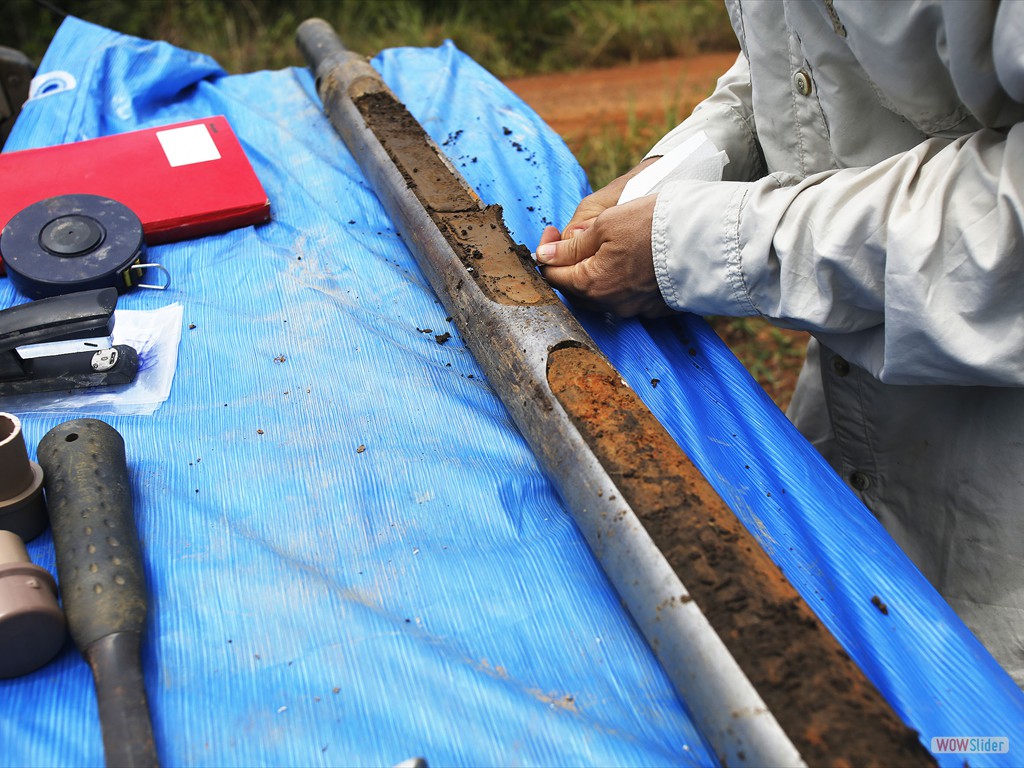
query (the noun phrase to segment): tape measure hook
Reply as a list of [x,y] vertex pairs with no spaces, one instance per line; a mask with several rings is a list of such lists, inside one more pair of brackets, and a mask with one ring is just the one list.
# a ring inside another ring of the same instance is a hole
[[164,281],[162,285],[152,284],[138,283],[136,287],[141,288],[157,290],[165,290],[170,287],[171,281],[171,275],[168,269],[160,264],[154,263],[134,264],[130,269],[138,272],[140,276],[146,269],[155,269],[162,273],[164,277]]

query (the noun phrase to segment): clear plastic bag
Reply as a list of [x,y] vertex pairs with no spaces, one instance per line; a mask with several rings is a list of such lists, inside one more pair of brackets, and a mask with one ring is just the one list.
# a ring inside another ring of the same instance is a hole
[[176,367],[184,307],[178,302],[153,310],[116,310],[113,344],[134,347],[139,354],[139,373],[131,384],[121,386],[97,387],[72,391],[62,391],[0,397],[0,408],[13,413],[33,412],[102,415],[149,415],[155,412],[169,396]]

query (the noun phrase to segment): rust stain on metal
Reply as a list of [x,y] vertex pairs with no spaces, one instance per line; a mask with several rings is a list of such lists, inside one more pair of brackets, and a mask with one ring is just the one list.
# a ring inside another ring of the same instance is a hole
[[550,351],[547,376],[552,391],[715,630],[808,764],[866,766],[933,765],[933,758],[827,630],[755,540],[621,376],[601,355],[582,346],[567,346]]

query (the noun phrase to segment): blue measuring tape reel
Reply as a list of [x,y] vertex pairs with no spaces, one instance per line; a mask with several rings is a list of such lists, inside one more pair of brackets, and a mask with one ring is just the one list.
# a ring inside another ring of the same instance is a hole
[[[14,216],[0,234],[0,252],[10,280],[20,292],[33,299],[114,286],[121,294],[135,286],[146,268],[155,267],[166,272],[160,265],[142,264],[146,249],[141,221],[128,207],[113,199],[86,193],[53,197],[31,205]],[[166,285],[141,287],[166,288]]]

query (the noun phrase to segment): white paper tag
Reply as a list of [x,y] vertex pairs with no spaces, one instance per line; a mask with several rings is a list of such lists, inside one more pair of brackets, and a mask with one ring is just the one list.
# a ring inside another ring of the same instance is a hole
[[104,386],[72,391],[68,393],[54,392],[7,396],[0,399],[2,410],[11,412],[78,413],[93,415],[149,415],[155,412],[169,396],[176,368],[182,328],[183,304],[173,303],[164,307],[152,310],[116,310],[113,343],[117,345],[123,344],[134,348],[139,355],[139,371],[135,381],[123,386]]
[[729,162],[727,156],[701,131],[651,164],[627,182],[617,203],[622,204],[646,195],[659,191],[669,178],[684,178],[699,181],[721,181],[724,166]]
[[155,132],[171,167],[176,167],[220,159],[221,156],[205,123]]

